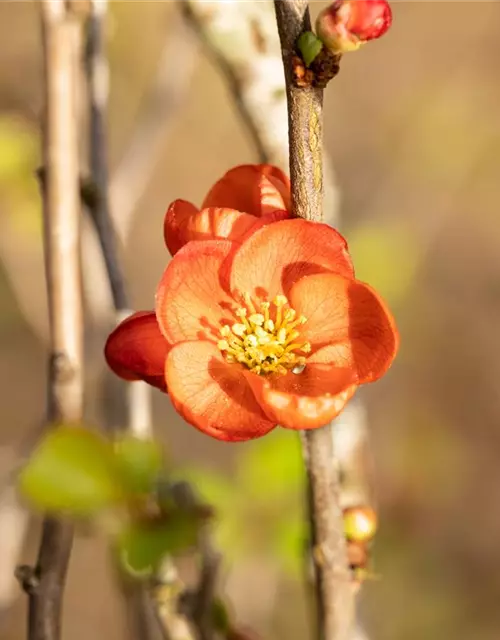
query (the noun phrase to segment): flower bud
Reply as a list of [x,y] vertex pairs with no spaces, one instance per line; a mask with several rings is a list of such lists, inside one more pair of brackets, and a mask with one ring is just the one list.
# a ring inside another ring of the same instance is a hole
[[317,35],[329,49],[338,54],[356,50],[367,41],[378,38],[388,30],[392,22],[392,12],[387,0],[336,0],[320,13],[317,19],[316,28]]
[[345,509],[343,513],[344,527],[344,532],[347,540],[362,543],[370,541],[374,537],[377,527],[377,517],[375,512],[371,507],[365,506],[358,506]]

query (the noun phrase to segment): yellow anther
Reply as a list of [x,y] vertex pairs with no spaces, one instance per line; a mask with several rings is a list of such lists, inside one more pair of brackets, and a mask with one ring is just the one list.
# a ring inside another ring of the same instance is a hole
[[264,321],[264,329],[268,331],[269,332],[273,333],[275,329],[275,325],[273,321],[274,320],[268,319]]
[[243,337],[246,333],[247,327],[245,324],[239,323],[234,323],[231,328],[233,333],[239,337]]
[[269,334],[261,327],[260,326],[256,326],[255,328],[254,326],[254,333],[259,339],[260,340],[262,338],[269,338]]
[[244,342],[245,346],[250,347],[255,347],[258,345],[258,341],[257,337],[253,334],[249,334],[251,335],[246,336],[244,340]]
[[285,344],[287,339],[287,333],[286,328],[282,327],[276,332],[277,341],[282,344]]
[[293,328],[306,322],[306,317],[298,316],[294,309],[285,307],[289,304],[286,297],[280,293],[274,299],[274,316],[271,311],[270,301],[256,302],[247,292],[241,296],[245,305],[233,311],[234,316],[240,320],[231,325],[223,325],[220,330],[220,340],[216,343],[228,363],[239,363],[260,376],[272,373],[284,374],[305,365],[306,358],[296,352],[308,353],[311,349],[310,344],[297,342],[300,332]]
[[284,295],[280,294],[274,298],[273,303],[278,307],[284,306],[288,303],[288,299]]
[[257,313],[253,313],[248,319],[251,323],[258,326],[262,326],[264,324],[265,318],[263,314]]

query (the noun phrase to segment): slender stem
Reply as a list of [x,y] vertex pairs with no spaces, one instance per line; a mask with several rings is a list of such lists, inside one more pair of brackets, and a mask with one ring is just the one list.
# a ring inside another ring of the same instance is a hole
[[86,61],[90,107],[89,125],[90,129],[90,163],[92,178],[92,185],[95,191],[93,205],[90,210],[96,228],[106,267],[114,304],[116,311],[122,311],[130,308],[124,280],[119,264],[116,239],[109,208],[108,169],[106,123],[109,88],[109,70],[106,53],[105,35],[104,31],[107,8],[107,0],[91,0],[87,28]]
[[[323,428],[304,432],[302,438],[304,456],[309,488],[310,516],[313,540],[313,558],[315,571],[318,608],[318,637],[324,640],[346,640],[350,631],[354,608],[353,595],[347,561],[340,497],[340,481],[333,448],[332,424]],[[286,79],[288,110],[290,167],[293,211],[295,216],[319,222],[323,220],[323,185],[322,168],[323,164],[322,113],[323,91],[319,89],[294,87],[291,76],[292,62],[296,41],[301,32],[311,28],[307,0],[274,0]]]
[[[67,9],[64,0],[41,0],[41,10],[45,71],[44,165],[48,171],[44,192],[44,241],[50,329],[50,348],[48,382],[48,422],[78,423],[81,419],[83,396],[82,373],[82,340],[83,330],[80,262],[80,221],[77,108],[77,84],[80,41],[80,24]],[[58,640],[60,636],[61,607],[66,575],[72,546],[73,532],[72,525],[51,517],[45,519],[37,563],[29,595],[29,626],[28,633],[30,640]]]
[[[105,34],[108,5],[107,0],[90,0],[88,18],[86,26],[85,63],[89,102],[89,146],[91,179],[89,184],[87,198],[82,196],[94,224],[101,249],[112,296],[116,324],[131,314],[125,279],[119,257],[114,225],[111,216],[109,200],[108,145],[106,130],[109,90],[109,69]],[[152,437],[150,390],[144,382],[116,386],[116,407],[124,405],[128,431],[135,436],[148,438]],[[156,619],[150,615],[145,589],[142,584],[124,580],[120,573],[118,578],[123,596],[132,637],[139,637],[144,640],[156,637]],[[113,411],[110,415],[112,429],[118,428],[119,419]]]
[[[109,201],[109,182],[106,125],[109,90],[109,67],[106,53],[105,26],[108,5],[107,0],[91,0],[87,28],[86,53],[86,71],[88,87],[89,101],[91,192],[88,202],[88,208],[95,226],[105,263],[109,283],[111,289],[117,324],[132,313],[127,293],[125,279],[119,258],[114,224],[111,215]],[[127,414],[127,426],[130,432],[139,437],[152,437],[151,390],[145,383],[137,382],[126,386],[124,402]]]

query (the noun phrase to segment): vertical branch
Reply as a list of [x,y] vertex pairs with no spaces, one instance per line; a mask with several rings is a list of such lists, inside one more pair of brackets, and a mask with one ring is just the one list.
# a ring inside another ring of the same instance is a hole
[[115,309],[120,312],[129,308],[124,280],[120,271],[117,253],[117,245],[109,208],[108,179],[108,168],[106,122],[109,87],[109,70],[106,53],[105,32],[105,19],[107,12],[107,0],[91,0],[89,4],[89,17],[87,25],[86,60],[89,99],[90,155],[90,166],[92,178],[92,195],[93,205],[91,211],[104,258]]
[[[90,10],[87,28],[86,55],[86,72],[89,96],[90,150],[91,178],[89,208],[103,254],[113,299],[117,324],[131,314],[123,271],[120,264],[115,236],[115,227],[110,213],[107,156],[106,122],[108,99],[108,80],[109,72],[105,39],[105,22],[108,4],[106,0],[90,0]],[[163,566],[156,577],[155,584],[147,587],[123,580],[122,587],[133,635],[145,640],[161,635],[167,640],[195,640],[189,621],[178,609],[178,598],[184,587],[170,558],[166,558]],[[130,434],[140,438],[153,438],[150,386],[137,381],[118,387],[120,394],[117,404],[125,403],[127,428]],[[137,158],[138,148],[127,157],[129,162],[136,163],[144,160],[144,152]],[[158,104],[154,119],[148,120],[148,126],[156,126],[160,118],[160,104]],[[147,176],[147,170],[140,173],[144,181]],[[111,427],[117,428],[117,419]]]
[[[91,205],[89,209],[97,234],[104,259],[116,315],[115,319],[117,324],[132,313],[126,289],[125,281],[119,259],[114,225],[110,214],[106,124],[109,89],[109,67],[106,53],[105,26],[108,5],[107,0],[91,0],[87,29],[86,52],[86,70],[89,99],[89,137],[91,181],[89,198]],[[137,382],[126,386],[126,399],[127,427],[135,436],[148,438],[152,436],[151,399],[150,389],[145,383]]]
[[[50,328],[50,347],[48,381],[48,422],[78,423],[81,419],[83,395],[82,384],[82,308],[79,235],[80,206],[79,189],[77,102],[77,85],[80,42],[80,24],[63,0],[41,0],[41,11],[45,74],[44,162],[47,172],[44,194],[44,241]],[[45,519],[36,568],[29,587],[29,640],[57,640],[60,636],[61,607],[67,569],[72,546],[73,528],[68,524],[51,517]]]
[[[90,181],[85,195],[88,202],[88,209],[94,225],[104,261],[115,313],[116,325],[131,314],[125,279],[120,262],[114,225],[110,214],[107,128],[107,118],[109,91],[109,68],[106,47],[106,22],[108,6],[107,0],[90,0],[88,18],[86,26],[85,60],[89,110],[89,131]],[[120,409],[124,405],[128,432],[138,437],[152,437],[150,390],[144,382],[117,385],[114,408]],[[146,595],[141,585],[121,580],[121,588],[132,633],[146,640],[155,636],[152,617],[148,612]],[[112,424],[107,425],[113,430],[120,426],[114,411],[109,413]]]
[[[304,432],[302,438],[304,457],[308,479],[310,510],[313,540],[313,556],[315,571],[318,608],[318,637],[324,640],[346,640],[350,631],[354,608],[353,595],[347,561],[340,496],[340,484],[338,468],[335,462],[332,433],[333,425],[322,428]],[[274,0],[286,79],[288,109],[290,166],[293,211],[296,216],[315,221],[323,221],[322,134],[322,113],[323,91],[315,88],[298,88],[293,85],[291,73],[296,40],[302,32],[310,29],[310,23],[307,0]]]

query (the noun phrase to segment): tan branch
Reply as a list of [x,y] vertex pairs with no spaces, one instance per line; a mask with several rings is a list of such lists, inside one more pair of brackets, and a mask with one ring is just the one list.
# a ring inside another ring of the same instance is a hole
[[[323,428],[304,432],[302,438],[309,490],[310,515],[313,540],[313,559],[315,568],[318,611],[318,637],[324,640],[346,640],[351,632],[354,609],[354,596],[347,559],[340,498],[341,490],[338,467],[335,461],[332,432],[333,424]],[[310,23],[307,0],[274,0],[285,71],[288,105],[290,169],[292,192],[293,215],[318,222],[323,221],[323,137],[322,133],[323,115],[322,111],[323,91],[319,89],[295,87],[292,81],[292,59],[297,39],[302,32],[310,29]]]
[[[82,338],[83,334],[80,259],[80,223],[77,102],[77,82],[81,40],[80,23],[63,0],[40,0],[44,52],[45,84],[44,164],[48,172],[44,192],[44,241],[50,327],[50,347],[48,381],[48,422],[79,423],[82,416],[83,389],[82,376]],[[25,582],[29,596],[29,640],[58,640],[60,636],[62,598],[73,538],[72,525],[48,516],[44,522],[37,564],[31,580]]]

